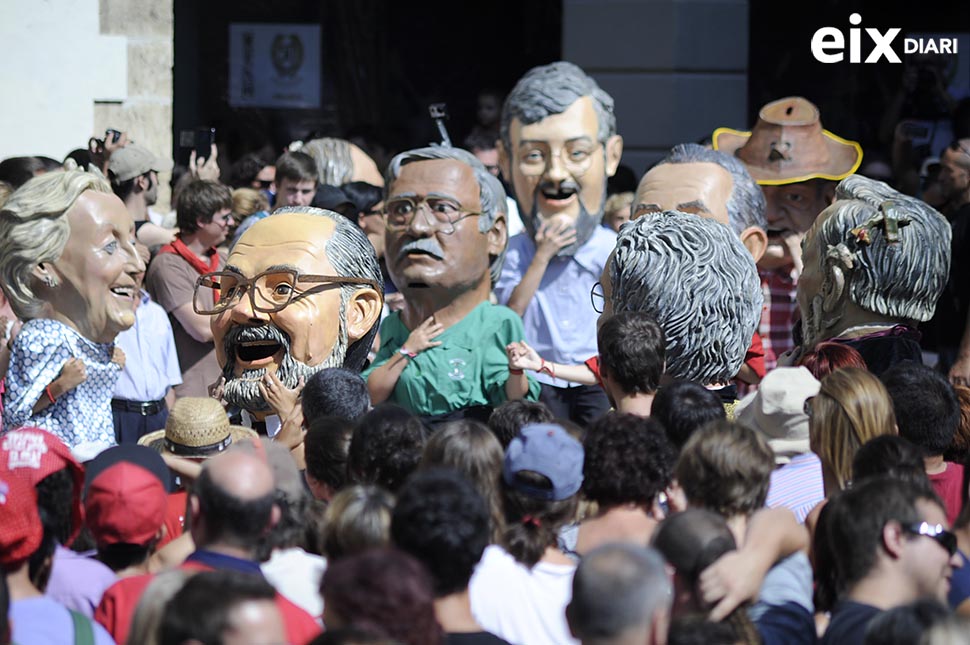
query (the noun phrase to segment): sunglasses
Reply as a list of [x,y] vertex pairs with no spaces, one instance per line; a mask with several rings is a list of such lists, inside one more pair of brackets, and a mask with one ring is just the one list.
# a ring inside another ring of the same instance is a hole
[[957,538],[955,534],[947,530],[940,524],[930,524],[926,522],[922,522],[902,527],[905,531],[913,535],[929,537],[938,543],[951,557],[957,552]]

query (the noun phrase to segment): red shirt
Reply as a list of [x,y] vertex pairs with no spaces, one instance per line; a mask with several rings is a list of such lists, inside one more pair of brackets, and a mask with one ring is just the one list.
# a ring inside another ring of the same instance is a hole
[[937,494],[943,501],[948,522],[952,526],[960,512],[963,502],[963,491],[964,469],[963,465],[951,462],[945,462],[945,471],[928,475],[931,484]]
[[166,528],[166,534],[157,546],[158,550],[184,533],[187,498],[187,492],[184,488],[168,495],[164,524]]

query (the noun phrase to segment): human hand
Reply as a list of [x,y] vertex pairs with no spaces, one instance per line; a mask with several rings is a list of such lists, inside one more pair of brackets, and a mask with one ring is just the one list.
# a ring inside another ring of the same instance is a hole
[[305,384],[302,376],[294,389],[288,389],[274,372],[267,371],[259,382],[258,387],[260,394],[277,415],[284,419],[292,415],[292,411],[300,404],[300,396]]
[[114,142],[111,137],[106,136],[104,141],[103,152],[105,163],[109,160],[111,155],[118,150],[128,145],[129,141],[128,136],[126,132],[122,132],[117,142]]
[[62,367],[57,378],[60,382],[63,392],[70,391],[86,380],[86,367],[82,360],[77,358],[72,357],[67,360]]
[[522,370],[526,369],[535,371],[539,371],[542,366],[542,359],[535,350],[524,341],[510,343],[506,348],[510,369]]
[[126,357],[122,349],[118,346],[114,346],[112,353],[111,362],[118,365],[120,369],[123,369],[125,365]]
[[444,331],[444,327],[436,321],[433,314],[412,331],[402,347],[415,353],[419,353],[427,349],[441,345],[440,341],[432,340]]
[[722,620],[742,604],[757,597],[764,578],[765,572],[756,558],[741,551],[732,551],[723,555],[701,573],[698,583],[701,598],[705,606],[713,606],[708,618],[715,623]]
[[546,261],[550,260],[561,250],[576,242],[577,238],[576,229],[568,219],[561,217],[555,217],[542,223],[536,234],[536,255]]
[[217,162],[218,156],[216,145],[212,143],[209,158],[198,159],[194,150],[190,151],[189,167],[190,171],[196,178],[204,180],[217,181],[220,175],[220,170]]
[[209,397],[221,401],[222,399],[224,388],[226,381],[225,377],[222,376],[214,383],[208,386],[208,393]]

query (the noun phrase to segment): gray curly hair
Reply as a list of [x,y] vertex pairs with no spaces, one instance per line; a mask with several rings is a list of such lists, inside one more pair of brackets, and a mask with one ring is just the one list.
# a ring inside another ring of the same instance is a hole
[[653,314],[663,330],[666,340],[667,373],[676,378],[692,380],[704,385],[729,381],[739,371],[760,318],[763,298],[756,266],[750,254],[735,234],[718,222],[677,211],[664,211],[645,215],[624,225],[619,234],[610,268],[612,312],[643,311]]
[[304,144],[300,151],[310,155],[316,164],[319,184],[324,185],[339,186],[352,181],[354,168],[351,156],[350,142],[336,138],[318,138]]

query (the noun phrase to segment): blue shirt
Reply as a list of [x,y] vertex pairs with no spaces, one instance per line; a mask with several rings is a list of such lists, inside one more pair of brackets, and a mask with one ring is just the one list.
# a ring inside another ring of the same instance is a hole
[[[533,297],[522,316],[526,340],[544,359],[561,364],[578,365],[597,353],[596,325],[599,315],[592,307],[590,292],[594,284],[599,281],[606,262],[615,245],[616,232],[598,225],[589,239],[573,256],[557,256],[551,260]],[[507,304],[514,289],[519,283],[533,260],[537,248],[528,233],[521,233],[510,240],[502,272],[494,291],[500,303]],[[555,379],[543,372],[535,376],[540,382],[558,387],[576,387],[573,383],[560,379]]]
[[799,523],[803,523],[811,510],[825,499],[820,459],[813,453],[809,452],[794,456],[789,463],[772,471],[766,506],[772,508],[782,506],[789,508],[795,515]]
[[[27,425],[43,428],[54,434],[73,450],[81,446],[81,453],[92,454],[116,444],[110,401],[121,370],[117,363],[112,363],[113,343],[94,343],[63,323],[52,319],[34,319],[25,323],[14,341],[7,378],[3,410],[4,428],[11,429]],[[34,415],[32,408],[45,393],[45,389],[59,374],[66,361],[72,357],[82,359],[86,369],[86,380],[61,396],[52,404]]]
[[143,289],[140,304],[135,312],[136,316],[135,324],[131,328],[120,333],[116,339],[116,344],[125,354],[125,365],[114,391],[114,397],[135,401],[156,401],[162,399],[170,387],[182,383],[181,371],[178,361],[171,324],[164,309],[150,299]]

